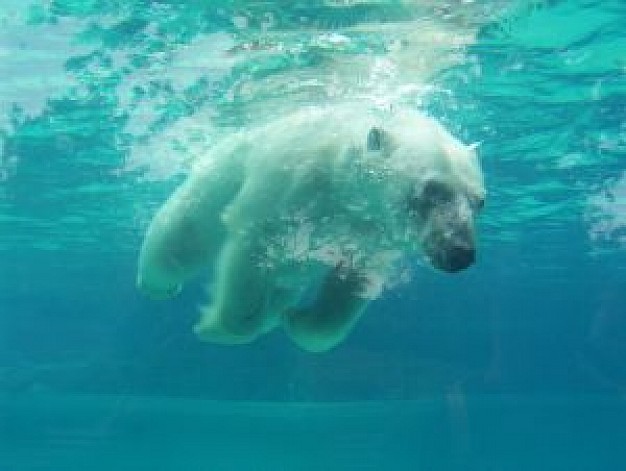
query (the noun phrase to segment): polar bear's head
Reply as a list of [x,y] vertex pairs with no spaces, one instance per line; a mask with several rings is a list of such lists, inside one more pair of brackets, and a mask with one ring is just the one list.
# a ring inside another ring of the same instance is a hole
[[456,272],[464,269],[475,263],[476,243],[474,220],[484,204],[485,193],[481,169],[473,146],[466,146],[453,137],[448,131],[435,121],[423,116],[413,114],[409,117],[396,115],[389,132],[380,127],[371,127],[367,139],[367,147],[370,152],[379,152],[395,185],[395,200],[400,199],[400,205],[405,208],[404,217],[408,214],[408,223],[412,237],[432,266],[446,272]]
[[471,266],[475,260],[476,244],[474,226],[474,217],[483,205],[484,198],[470,194],[455,187],[451,182],[434,178],[429,178],[408,198],[407,205],[411,219],[419,226],[419,243],[424,253],[432,265],[436,268],[448,272],[456,272]]

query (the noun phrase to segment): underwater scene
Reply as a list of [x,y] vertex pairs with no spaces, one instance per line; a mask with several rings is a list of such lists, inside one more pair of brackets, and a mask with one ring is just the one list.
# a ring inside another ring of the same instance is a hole
[[0,471],[330,471],[369,470],[468,471],[617,471],[626,469],[626,1],[615,0],[0,0]]

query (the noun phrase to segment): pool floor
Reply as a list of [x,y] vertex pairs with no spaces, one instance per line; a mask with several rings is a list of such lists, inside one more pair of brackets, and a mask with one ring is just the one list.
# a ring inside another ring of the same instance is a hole
[[0,399],[0,471],[167,471],[294,470],[299,471],[392,470],[514,471],[591,470],[606,471],[626,469],[626,400],[601,396],[567,397],[482,396],[478,397],[448,396],[412,401],[314,403],[246,402],[124,396],[76,396],[22,395]]

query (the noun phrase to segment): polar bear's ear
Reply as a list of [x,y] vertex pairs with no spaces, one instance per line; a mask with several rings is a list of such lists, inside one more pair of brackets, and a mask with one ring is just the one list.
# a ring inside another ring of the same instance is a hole
[[368,131],[367,142],[367,150],[371,152],[380,151],[382,150],[383,146],[384,133],[382,129],[378,127],[373,127]]

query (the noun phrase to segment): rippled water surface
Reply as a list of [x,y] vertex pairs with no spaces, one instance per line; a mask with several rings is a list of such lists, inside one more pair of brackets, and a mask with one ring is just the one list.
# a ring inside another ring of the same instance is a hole
[[[626,4],[621,0],[588,1],[434,0],[205,0],[157,1],[1,0],[0,5],[0,470],[18,470],[397,470],[617,470],[626,467],[626,189]],[[412,275],[375,302],[351,337],[338,348],[321,356],[299,352],[278,332],[250,345],[229,348],[200,343],[190,332],[205,292],[201,279],[173,301],[159,303],[144,299],[135,289],[136,258],[143,234],[154,212],[187,173],[192,163],[223,136],[313,104],[356,101],[386,110],[404,104],[436,117],[465,143],[477,143],[489,196],[479,221],[480,251],[474,268],[452,277],[427,269],[421,260],[409,260]]]

